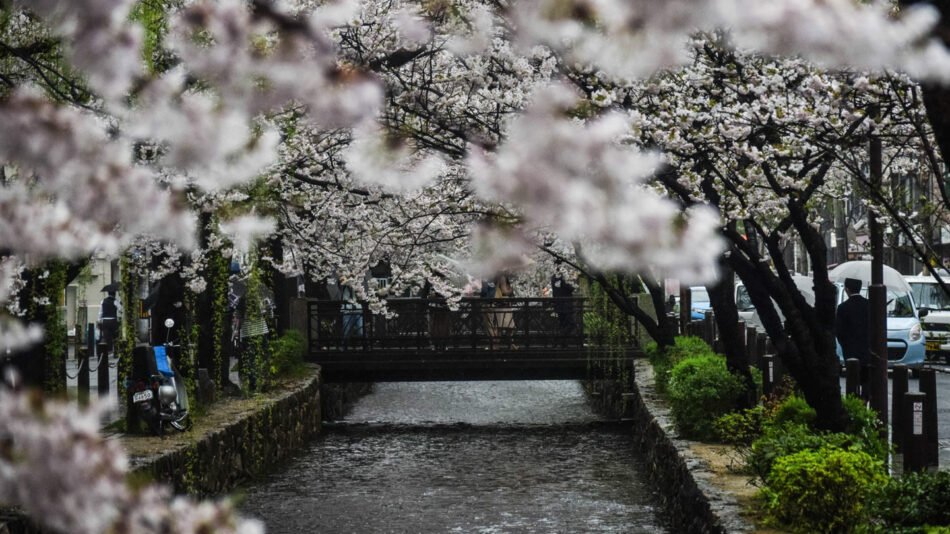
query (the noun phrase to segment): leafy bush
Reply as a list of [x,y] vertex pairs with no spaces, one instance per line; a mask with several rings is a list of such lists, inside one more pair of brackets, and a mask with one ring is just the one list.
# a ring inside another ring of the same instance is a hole
[[844,448],[854,441],[853,437],[843,434],[816,433],[806,425],[798,424],[787,424],[780,426],[767,426],[764,435],[753,443],[746,459],[746,465],[750,473],[758,477],[762,482],[767,483],[774,464],[777,459],[804,451],[814,451],[822,448],[833,447]]
[[769,423],[774,426],[782,426],[788,424],[797,424],[812,427],[817,415],[816,411],[806,402],[804,398],[797,396],[790,396],[778,404]]
[[844,408],[848,415],[848,421],[846,429],[846,433],[853,435],[858,446],[864,451],[879,460],[885,461],[891,449],[891,445],[886,438],[883,429],[883,425],[879,419],[876,411],[867,407],[864,401],[854,395],[849,395],[843,399]]
[[272,350],[270,371],[272,377],[290,376],[300,374],[304,368],[304,357],[307,347],[307,343],[302,333],[296,330],[287,330],[282,336],[271,342],[271,350]]
[[652,342],[646,346],[645,352],[653,367],[656,391],[663,396],[668,393],[668,385],[672,370],[678,363],[687,358],[708,355],[715,355],[711,347],[698,337],[691,337],[677,336],[674,340],[674,346],[668,347],[663,351],[659,351],[656,343]]
[[716,420],[715,426],[718,437],[720,441],[742,447],[748,447],[765,435],[768,429],[774,427],[783,427],[789,425],[804,425],[810,428],[816,418],[816,412],[800,397],[792,396],[788,397],[778,397],[742,411],[725,415]]
[[950,472],[941,471],[934,474],[913,472],[905,474],[900,479],[891,479],[888,483],[873,500],[874,517],[882,522],[881,532],[930,532],[925,526],[950,526]]
[[763,435],[765,427],[769,419],[769,414],[766,406],[761,404],[749,409],[724,415],[715,421],[714,426],[718,438],[721,442],[745,447],[749,446]]
[[850,532],[856,525],[867,522],[868,514],[866,504],[876,488],[888,482],[883,463],[860,451],[825,447],[818,450],[807,450],[777,459],[769,476],[769,485],[762,491],[767,519],[770,523],[783,525],[802,532]]
[[668,395],[672,414],[680,430],[686,437],[702,440],[710,440],[716,437],[714,422],[723,415],[733,410],[745,387],[741,378],[730,373],[724,357],[712,354],[683,359],[673,368],[668,386]]

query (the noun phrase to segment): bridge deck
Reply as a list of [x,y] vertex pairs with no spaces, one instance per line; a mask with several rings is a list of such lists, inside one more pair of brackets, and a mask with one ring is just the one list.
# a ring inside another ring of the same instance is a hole
[[[591,377],[604,367],[597,364],[609,360],[616,365],[619,355],[584,338],[583,317],[589,303],[583,298],[541,298],[537,299],[463,299],[453,311],[441,299],[391,299],[388,303],[392,316],[373,315],[364,307],[337,301],[307,301],[309,359],[322,365],[326,382],[385,381],[572,379]],[[621,359],[630,359],[639,355],[634,343]],[[636,331],[630,337],[637,341]]]

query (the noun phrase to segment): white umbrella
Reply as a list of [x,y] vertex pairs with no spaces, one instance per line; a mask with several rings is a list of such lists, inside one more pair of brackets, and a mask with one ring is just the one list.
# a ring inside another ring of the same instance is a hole
[[[850,261],[840,264],[829,272],[829,279],[833,282],[843,282],[847,278],[861,279],[863,287],[867,287],[871,282],[871,261]],[[910,293],[911,289],[909,285],[900,273],[896,270],[884,264],[883,269],[883,278],[884,284],[887,288],[899,293]]]

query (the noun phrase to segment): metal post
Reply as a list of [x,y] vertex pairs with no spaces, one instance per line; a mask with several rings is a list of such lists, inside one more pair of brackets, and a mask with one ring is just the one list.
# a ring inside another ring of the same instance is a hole
[[927,466],[926,439],[924,421],[925,393],[909,392],[904,395],[904,416],[907,424],[904,428],[903,447],[903,473],[915,472],[924,470]]
[[858,391],[861,381],[861,367],[860,360],[854,358],[850,358],[845,362],[846,372],[846,394],[857,396],[859,395]]
[[902,364],[896,364],[893,369],[892,413],[893,413],[891,429],[892,442],[897,453],[903,452],[903,444],[901,440],[904,438],[904,429],[909,423],[904,417],[907,415],[901,409],[902,404],[909,389],[908,382],[908,368]]
[[100,342],[97,346],[97,353],[93,355],[90,359],[98,362],[97,375],[97,389],[100,399],[108,397],[110,392],[109,361],[110,355],[108,352],[109,346]]
[[746,351],[750,365],[755,365],[759,357],[758,348],[757,332],[755,326],[746,326]]
[[692,323],[691,314],[691,292],[688,286],[680,286],[680,315],[681,335],[689,335],[692,333],[687,330]]
[[77,378],[78,402],[80,406],[87,406],[89,402],[90,377],[89,366],[90,355],[87,347],[77,347],[77,361],[78,365],[77,372]]
[[770,396],[773,392],[775,388],[776,369],[775,368],[775,357],[772,355],[764,355],[761,360],[762,362],[763,384],[763,392],[766,397]]
[[919,372],[919,391],[926,395],[924,410],[924,431],[927,438],[927,466],[939,466],[937,398],[936,373],[935,369],[921,369]]
[[[869,209],[868,216],[872,260],[871,269],[871,284],[868,289],[870,318],[870,350],[872,359],[871,376],[871,407],[877,411],[879,418],[886,427],[888,420],[887,391],[888,387],[887,372],[886,311],[886,290],[883,280],[883,229],[873,210]],[[872,192],[879,191],[882,183],[882,149],[880,137],[872,134],[869,147],[870,179]],[[870,116],[877,116],[877,110],[872,110]]]

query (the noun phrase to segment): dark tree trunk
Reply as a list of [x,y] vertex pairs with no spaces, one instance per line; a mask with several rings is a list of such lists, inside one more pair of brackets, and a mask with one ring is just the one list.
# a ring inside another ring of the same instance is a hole
[[706,287],[710,298],[710,304],[713,309],[723,349],[730,372],[743,378],[746,385],[746,395],[740,400],[740,404],[737,409],[751,408],[756,400],[756,387],[749,369],[749,361],[744,341],[744,331],[740,328],[738,312],[734,298],[735,292],[734,273],[724,257],[721,262],[721,277],[719,283]]
[[[772,340],[782,364],[798,385],[807,401],[818,413],[817,425],[823,429],[833,431],[843,430],[846,418],[841,399],[838,364],[833,333],[834,287],[828,280],[824,264],[816,265],[815,280],[816,306],[808,305],[783,261],[785,255],[775,239],[769,240],[766,247],[776,271],[771,270],[758,253],[754,239],[738,241],[733,234],[728,236],[742,253],[729,256],[736,273],[742,280],[766,331]],[[817,240],[805,237],[805,248],[812,257],[824,258],[826,250],[819,236]],[[779,315],[776,304],[784,316]],[[823,283],[816,283],[823,278]]]

